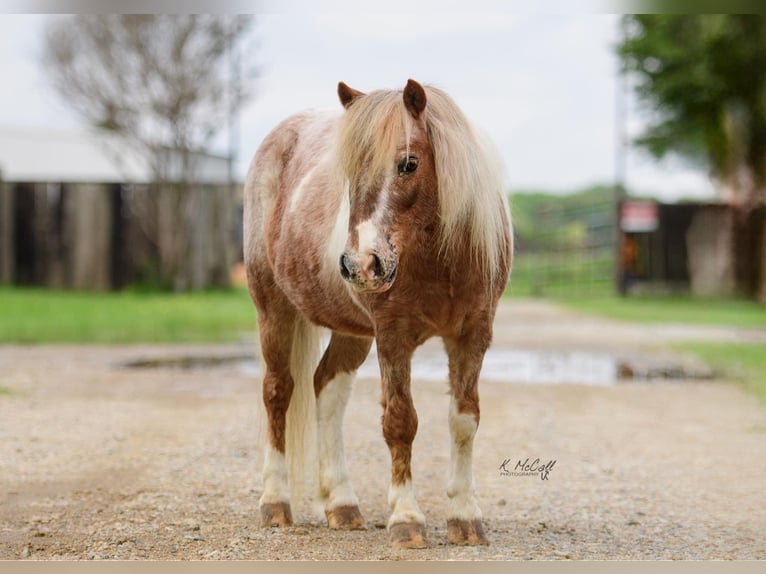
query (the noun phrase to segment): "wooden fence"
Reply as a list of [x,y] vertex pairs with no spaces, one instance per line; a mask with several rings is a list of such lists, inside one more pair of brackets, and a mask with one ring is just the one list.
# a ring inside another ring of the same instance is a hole
[[230,282],[229,270],[239,252],[239,192],[228,186],[161,187],[118,184],[87,184],[13,183],[0,181],[0,283],[98,291],[119,289],[133,283],[154,283],[180,291],[186,290],[228,286]]

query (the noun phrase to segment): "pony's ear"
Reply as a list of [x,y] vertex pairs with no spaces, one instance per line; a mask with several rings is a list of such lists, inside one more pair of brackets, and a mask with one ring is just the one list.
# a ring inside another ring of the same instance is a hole
[[405,106],[413,117],[417,119],[419,118],[426,106],[426,93],[423,87],[417,82],[411,79],[409,79],[403,91],[403,98]]
[[344,108],[348,108],[356,99],[364,95],[364,93],[354,89],[350,87],[343,82],[339,82],[337,91],[340,101]]

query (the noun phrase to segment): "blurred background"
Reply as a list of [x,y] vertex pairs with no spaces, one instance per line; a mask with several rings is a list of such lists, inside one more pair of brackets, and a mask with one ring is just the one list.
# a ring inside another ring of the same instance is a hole
[[[125,340],[138,312],[154,299],[163,311],[147,312],[157,320],[174,305],[189,304],[172,322],[171,335],[155,324],[143,331],[142,338],[216,338],[238,328],[252,328],[253,312],[247,305],[241,262],[241,188],[249,161],[263,137],[285,116],[306,108],[339,109],[335,88],[341,80],[360,90],[403,87],[408,77],[446,89],[480,129],[490,134],[504,158],[518,250],[508,296],[595,301],[625,300],[735,302],[758,308],[766,299],[766,76],[766,37],[763,18],[755,15],[473,14],[368,14],[267,13],[255,15],[0,15],[0,68],[5,86],[0,92],[0,303],[3,309],[2,337],[9,341],[85,339]],[[73,307],[69,335],[34,331],[36,312],[45,330],[53,320],[47,306],[59,296]],[[185,322],[205,307],[213,310],[210,330],[199,334]],[[104,301],[104,325],[83,322],[96,301]],[[112,328],[124,312],[125,328]]]

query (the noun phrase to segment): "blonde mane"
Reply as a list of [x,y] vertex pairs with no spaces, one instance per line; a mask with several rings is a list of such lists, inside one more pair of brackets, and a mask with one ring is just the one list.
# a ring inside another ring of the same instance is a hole
[[[465,246],[466,236],[470,237],[472,254],[491,286],[500,278],[501,263],[507,248],[505,228],[512,234],[509,206],[505,196],[502,165],[494,148],[488,140],[477,132],[451,98],[439,88],[424,86],[427,97],[425,119],[428,138],[434,154],[439,200],[439,216],[441,227],[441,253],[447,256]],[[391,169],[391,163],[402,140],[409,142],[414,120],[403,104],[402,91],[377,90],[360,97],[346,111],[341,122],[338,137],[338,166],[351,190],[362,178],[373,179]]]

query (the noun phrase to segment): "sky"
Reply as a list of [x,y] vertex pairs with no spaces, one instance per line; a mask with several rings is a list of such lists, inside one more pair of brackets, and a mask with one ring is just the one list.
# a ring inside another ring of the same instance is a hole
[[[614,48],[618,40],[618,14],[473,13],[469,14],[318,13],[294,12],[257,14],[252,48],[260,73],[255,85],[255,96],[242,111],[240,122],[238,173],[243,177],[250,159],[265,135],[282,119],[303,109],[341,109],[335,91],[340,80],[361,91],[403,87],[408,77],[446,89],[475,125],[493,139],[504,161],[511,190],[544,190],[565,194],[591,185],[615,183],[619,153],[625,153],[624,180],[629,191],[672,201],[684,198],[712,198],[715,190],[705,173],[675,160],[656,162],[635,147],[620,145],[640,133],[647,117],[620,76]],[[59,130],[75,130],[84,126],[50,88],[39,62],[46,21],[57,16],[0,14],[0,75],[5,81],[0,93],[0,126],[48,127]],[[214,144],[219,151],[226,152],[227,133],[220,133]]]

